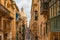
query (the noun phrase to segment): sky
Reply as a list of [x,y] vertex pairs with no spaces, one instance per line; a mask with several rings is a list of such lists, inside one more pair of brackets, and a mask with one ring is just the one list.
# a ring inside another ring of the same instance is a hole
[[31,10],[31,6],[32,0],[15,0],[16,3],[20,11],[23,6],[24,10],[27,15],[28,19],[27,18],[28,24],[29,27],[29,22],[31,18],[31,14],[30,16]]

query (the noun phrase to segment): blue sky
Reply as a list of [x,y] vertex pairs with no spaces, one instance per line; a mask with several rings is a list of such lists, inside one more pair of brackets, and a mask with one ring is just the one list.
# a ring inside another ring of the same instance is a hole
[[23,6],[26,14],[27,14],[28,20],[28,25],[31,17],[30,15],[31,11],[31,6],[32,0],[15,0],[16,3],[20,11]]

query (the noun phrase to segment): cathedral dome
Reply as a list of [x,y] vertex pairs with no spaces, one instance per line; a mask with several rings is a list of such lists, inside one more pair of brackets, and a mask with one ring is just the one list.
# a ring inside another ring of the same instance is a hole
[[22,6],[21,11],[20,13],[22,18],[27,18],[27,16],[25,12],[24,11],[23,7]]

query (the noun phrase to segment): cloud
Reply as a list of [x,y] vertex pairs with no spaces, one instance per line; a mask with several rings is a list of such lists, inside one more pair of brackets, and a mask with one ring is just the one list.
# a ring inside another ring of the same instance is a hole
[[29,23],[31,16],[30,17],[31,6],[32,0],[15,0],[16,3],[20,11],[23,6],[24,8],[24,9],[27,15],[28,19],[28,23]]

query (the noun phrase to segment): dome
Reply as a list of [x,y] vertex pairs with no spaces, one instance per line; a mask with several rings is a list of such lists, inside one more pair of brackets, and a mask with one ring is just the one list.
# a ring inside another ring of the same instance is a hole
[[25,12],[24,11],[23,7],[22,6],[21,11],[20,13],[22,18],[27,18],[27,16]]

